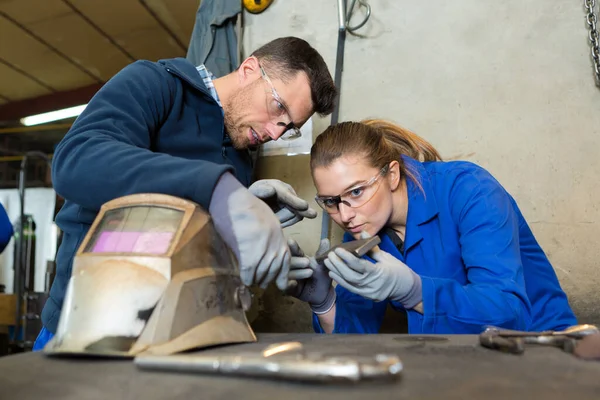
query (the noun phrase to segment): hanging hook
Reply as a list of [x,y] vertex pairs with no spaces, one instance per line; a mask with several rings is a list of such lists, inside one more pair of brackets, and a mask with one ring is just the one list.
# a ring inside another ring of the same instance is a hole
[[348,10],[345,21],[345,28],[351,33],[359,29],[364,26],[370,17],[371,13],[371,8],[369,4],[364,0],[358,0],[359,8],[363,7],[366,9],[364,18],[359,24],[354,26],[350,26],[350,22],[357,0],[352,0],[351,4]]

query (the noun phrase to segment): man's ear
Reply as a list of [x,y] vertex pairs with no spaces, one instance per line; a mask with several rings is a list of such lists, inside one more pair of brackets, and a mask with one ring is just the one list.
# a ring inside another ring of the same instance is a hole
[[394,191],[399,188],[401,180],[399,162],[395,160],[389,163],[389,168],[387,176],[388,176],[389,181],[391,190]]
[[258,59],[254,56],[250,56],[243,61],[238,68],[237,71],[238,80],[241,85],[244,86],[256,80],[261,77],[260,69],[260,65]]

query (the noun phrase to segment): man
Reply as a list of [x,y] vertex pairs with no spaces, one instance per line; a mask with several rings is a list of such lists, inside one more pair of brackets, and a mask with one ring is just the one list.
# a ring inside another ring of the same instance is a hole
[[[67,284],[70,277],[73,258],[103,203],[120,196],[148,192],[168,194],[196,201],[210,213],[216,229],[235,254],[239,262],[241,279],[246,285],[257,284],[265,287],[274,280],[282,291],[287,288],[290,254],[282,229],[306,217],[315,218],[317,213],[287,185],[277,180],[258,181],[250,187],[253,167],[248,149],[286,135],[294,135],[313,113],[326,115],[332,112],[337,93],[332,78],[322,57],[305,41],[292,36],[275,40],[258,49],[233,72],[215,80],[203,65],[197,66],[182,58],[154,62],[137,61],[120,71],[100,89],[57,147],[53,157],[52,178],[56,192],[65,198],[65,204],[55,219],[64,236],[57,255],[57,273],[42,315],[43,327],[33,349],[41,349],[56,331]],[[276,195],[280,207],[276,214],[260,199]]]

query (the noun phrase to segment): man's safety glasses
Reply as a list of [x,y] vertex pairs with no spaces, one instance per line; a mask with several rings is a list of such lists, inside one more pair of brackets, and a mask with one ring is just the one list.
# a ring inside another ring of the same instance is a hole
[[[260,66],[261,76],[267,82],[270,87],[270,93],[272,97],[267,97],[267,108],[270,116],[273,121],[278,121],[275,123],[279,126],[284,127],[284,132],[280,138],[284,140],[292,140],[301,137],[301,132],[299,128],[295,127],[286,104],[276,90],[272,82],[266,73],[262,66]],[[282,118],[285,121],[281,121]]]

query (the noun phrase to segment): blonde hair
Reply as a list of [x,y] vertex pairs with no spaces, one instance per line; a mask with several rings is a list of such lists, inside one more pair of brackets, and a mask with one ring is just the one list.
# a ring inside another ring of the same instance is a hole
[[318,167],[326,167],[342,156],[353,155],[362,156],[373,168],[381,168],[393,161],[398,161],[400,165],[400,173],[409,178],[420,187],[415,171],[409,171],[400,156],[405,155],[422,162],[431,161],[442,161],[442,158],[436,149],[427,141],[411,131],[389,121],[377,119],[367,119],[360,122],[343,122],[328,127],[316,140],[311,149],[311,158],[310,163],[311,171]]

